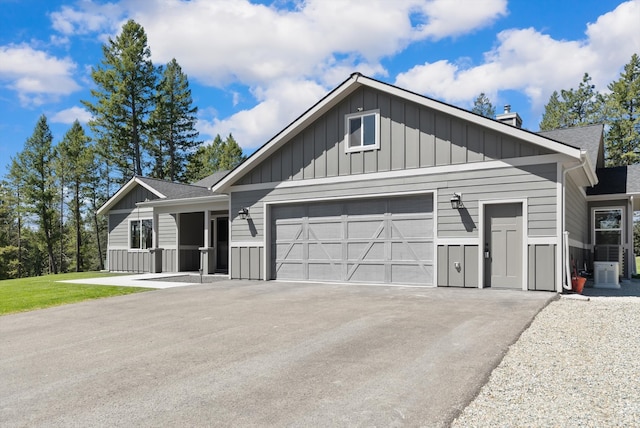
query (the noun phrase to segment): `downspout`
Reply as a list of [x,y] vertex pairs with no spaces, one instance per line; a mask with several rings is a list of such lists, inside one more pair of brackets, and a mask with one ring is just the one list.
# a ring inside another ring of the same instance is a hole
[[568,290],[572,289],[570,278],[571,278],[571,270],[569,254],[569,241],[568,243],[569,232],[565,230],[566,228],[566,177],[567,173],[579,168],[583,168],[587,163],[587,157],[584,156],[582,163],[570,168],[564,170],[562,177],[562,223],[561,227],[562,233],[562,243],[561,247],[563,254],[562,260],[563,259],[565,266],[565,274],[562,285],[563,289]]

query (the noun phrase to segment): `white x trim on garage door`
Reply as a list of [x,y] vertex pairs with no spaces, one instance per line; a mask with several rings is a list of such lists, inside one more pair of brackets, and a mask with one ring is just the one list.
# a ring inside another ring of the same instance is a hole
[[409,197],[395,197],[282,205],[276,205],[272,207],[271,262],[272,279],[433,285],[433,195],[417,195]]

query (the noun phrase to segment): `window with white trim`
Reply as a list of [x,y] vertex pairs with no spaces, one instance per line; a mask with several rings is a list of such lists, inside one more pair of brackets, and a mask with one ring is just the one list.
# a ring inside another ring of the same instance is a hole
[[594,209],[593,213],[594,217],[594,245],[622,245],[623,221],[623,212],[622,208],[607,208],[603,209]]
[[139,220],[131,220],[129,224],[129,249],[147,249],[152,248],[152,241],[153,221],[150,219],[143,219]]
[[379,110],[372,110],[372,111],[353,113],[346,116],[345,152],[350,152],[379,149],[380,145],[380,135],[379,137],[380,119]]

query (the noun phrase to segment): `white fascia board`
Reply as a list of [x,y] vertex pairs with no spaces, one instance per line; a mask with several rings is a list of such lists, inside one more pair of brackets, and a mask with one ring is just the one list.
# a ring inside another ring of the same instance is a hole
[[160,198],[166,198],[163,194],[158,191],[145,183],[137,177],[133,177],[123,186],[97,210],[97,214],[99,215],[107,211],[127,194],[136,184],[141,186],[148,190]]
[[586,151],[581,151],[581,157],[585,164],[583,168],[592,187],[598,184],[599,180],[597,176],[595,168],[592,164],[588,155]]
[[360,86],[358,83],[359,75],[353,74],[352,76],[327,95],[297,119],[281,131],[267,143],[260,148],[243,163],[233,170],[226,176],[211,188],[212,192],[225,192],[234,182],[236,178],[241,176],[274,152],[283,144],[289,141],[291,137],[295,135],[351,93]]
[[189,205],[200,204],[205,204],[217,202],[225,202],[229,199],[228,195],[212,195],[210,196],[205,196],[188,198],[172,199],[165,199],[142,202],[135,204],[139,207],[148,207],[171,206]]
[[454,116],[482,127],[487,128],[499,133],[506,134],[519,139],[524,140],[556,152],[578,159],[580,158],[581,150],[555,141],[526,130],[501,123],[501,122],[480,116],[463,109],[452,106],[397,87],[386,84],[364,76],[357,77],[358,82],[370,87],[410,101],[420,105]]

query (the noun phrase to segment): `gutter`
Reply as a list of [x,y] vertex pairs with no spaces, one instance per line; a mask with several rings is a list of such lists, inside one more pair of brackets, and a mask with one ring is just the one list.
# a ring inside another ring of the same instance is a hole
[[[587,155],[586,152],[582,151],[580,157],[581,163],[570,168],[563,170],[562,179],[562,221],[561,228],[562,232],[561,243],[562,259],[565,265],[565,275],[563,276],[562,287],[565,290],[571,290],[572,288],[570,281],[571,275],[571,269],[569,257],[569,233],[566,229],[566,177],[568,172],[587,166],[588,173],[586,173],[589,180],[592,183],[597,184],[597,176],[594,174]],[[595,178],[595,183],[592,179]]]
[[188,198],[170,199],[162,199],[137,203],[136,206],[141,207],[146,207],[167,206],[174,205],[206,203],[209,202],[224,201],[228,199],[228,195],[224,194],[217,194],[219,195],[204,196]]

